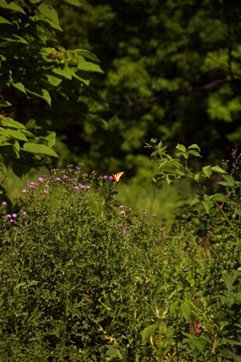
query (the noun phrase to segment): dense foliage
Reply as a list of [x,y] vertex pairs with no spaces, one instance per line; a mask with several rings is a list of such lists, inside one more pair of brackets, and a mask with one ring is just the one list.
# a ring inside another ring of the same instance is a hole
[[[44,155],[58,157],[53,148],[57,131],[58,139],[70,122],[81,122],[87,115],[94,98],[94,91],[90,85],[91,76],[92,72],[102,72],[97,59],[92,53],[81,48],[68,50],[62,46],[57,39],[57,32],[62,32],[57,13],[51,6],[42,1],[37,0],[23,1],[10,1],[0,0],[1,15],[0,20],[0,42],[1,46],[0,65],[0,104],[1,108],[0,121],[0,131],[1,165],[11,166],[15,173],[20,174],[33,164],[33,159],[39,163]],[[21,158],[21,165],[17,160]],[[4,172],[4,166],[0,170]]]
[[[74,10],[66,7],[57,0],[52,0],[60,14],[60,20],[66,30],[62,39],[63,45],[75,47],[83,44],[97,54],[106,73],[99,86],[110,107],[101,111],[109,126],[108,131],[100,124],[85,124],[84,134],[79,134],[83,141],[88,140],[91,146],[87,153],[87,157],[100,168],[99,159],[103,168],[118,166],[134,171],[141,166],[144,142],[154,137],[171,142],[180,142],[185,144],[196,143],[201,146],[205,154],[213,158],[226,157],[233,145],[240,146],[240,53],[241,45],[239,36],[241,23],[240,2],[235,0],[210,1],[206,0],[199,2],[192,0],[165,1],[152,0],[148,2],[141,0],[123,0],[113,1],[83,0],[80,7]],[[76,140],[69,136],[69,145]]]
[[[49,361],[191,361],[240,361],[241,311],[240,285],[241,281],[240,262],[241,253],[240,234],[240,207],[239,195],[240,182],[228,174],[219,186],[227,188],[221,193],[211,193],[213,204],[207,209],[201,200],[199,206],[189,203],[185,213],[180,212],[179,219],[170,232],[152,216],[137,217],[129,207],[121,204],[116,197],[117,185],[112,176],[97,177],[96,173],[86,174],[82,168],[69,166],[66,170],[53,169],[51,174],[39,177],[37,181],[29,183],[19,199],[17,212],[9,213],[6,201],[1,204],[0,281],[1,285],[0,312],[0,354],[2,362]],[[195,175],[196,182],[201,182],[202,177],[211,178],[206,168],[194,173],[184,162],[185,176],[182,172],[182,161],[200,153],[194,144],[187,149],[178,144],[176,156],[170,156],[159,143],[156,147],[156,155],[161,156],[159,178],[171,173],[178,182],[180,176],[189,178]],[[211,172],[222,171],[216,166],[210,166]],[[164,159],[171,163],[163,169]],[[206,196],[198,189],[200,200]]]

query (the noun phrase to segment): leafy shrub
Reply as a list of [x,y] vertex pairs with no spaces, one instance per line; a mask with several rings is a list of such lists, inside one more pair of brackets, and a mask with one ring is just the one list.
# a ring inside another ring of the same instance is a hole
[[30,183],[27,189],[23,190],[24,197],[19,202],[19,214],[3,214],[2,223],[4,230],[1,239],[1,328],[0,354],[3,361],[30,361],[34,360],[53,361],[97,361],[115,357],[124,360],[131,360],[141,347],[140,333],[149,319],[150,313],[153,309],[152,290],[158,289],[158,281],[155,277],[153,261],[156,257],[149,240],[154,232],[158,236],[158,231],[144,220],[131,219],[128,215],[131,211],[123,205],[117,208],[109,198],[113,196],[114,183],[105,177],[102,181],[94,175],[85,175],[78,168],[58,173],[55,169],[50,177],[40,177],[37,182]]
[[[37,181],[29,183],[18,201],[18,212],[8,213],[6,203],[2,203],[1,216],[1,235],[0,280],[1,284],[0,311],[0,355],[2,361],[147,361],[238,361],[240,353],[240,327],[241,323],[240,304],[240,242],[238,213],[232,211],[239,206],[237,180],[233,178],[232,192],[224,185],[223,199],[218,199],[206,209],[205,200],[211,201],[216,192],[210,190],[205,198],[201,183],[204,171],[193,171],[186,162],[184,177],[194,175],[198,184],[194,198],[199,197],[199,203],[185,200],[177,220],[170,232],[153,217],[136,215],[129,207],[120,204],[116,197],[117,185],[111,176],[98,177],[95,173],[87,175],[81,167],[69,167],[65,170],[53,170],[49,176],[39,177]],[[160,177],[169,171],[179,180],[182,158],[165,153],[164,156],[175,166],[159,173]],[[232,182],[224,169],[224,179],[219,183]]]
[[[192,145],[187,148],[183,145],[178,144],[174,155],[169,154],[164,145],[153,140],[154,146],[153,156],[159,158],[159,167],[154,180],[166,180],[168,184],[187,180],[192,184],[193,194],[188,198],[184,198],[179,209],[179,231],[175,230],[176,236],[179,240],[180,246],[185,246],[185,256],[181,259],[181,263],[177,268],[177,291],[181,289],[182,293],[165,304],[165,308],[158,312],[156,322],[145,328],[142,335],[144,342],[150,342],[158,361],[168,360],[193,361],[240,361],[241,318],[240,309],[241,300],[240,295],[240,280],[241,276],[240,257],[241,248],[240,237],[240,180],[235,177],[239,168],[239,155],[233,151],[233,159],[227,170],[217,166],[206,165],[199,170],[192,167],[190,157],[201,157],[200,148],[196,145]],[[180,240],[187,238],[186,245]],[[206,252],[206,259],[202,254],[201,250]],[[172,257],[168,257],[169,264]],[[197,245],[202,247],[198,250]],[[217,182],[214,182],[217,175]]]

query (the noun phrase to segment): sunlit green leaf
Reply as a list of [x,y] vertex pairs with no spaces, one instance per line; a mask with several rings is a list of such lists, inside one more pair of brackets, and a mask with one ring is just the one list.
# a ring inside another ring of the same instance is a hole
[[38,16],[35,18],[43,21],[47,23],[53,28],[61,31],[63,30],[59,23],[59,20],[58,15],[55,9],[54,9],[49,5],[45,3],[41,3],[38,8],[40,14],[39,18]]
[[103,71],[98,64],[96,64],[89,62],[84,61],[80,61],[78,64],[78,70],[88,72],[94,72],[103,73]]
[[0,7],[5,9],[10,10],[24,14],[25,14],[25,13],[24,9],[20,6],[14,1],[7,2],[6,0],[0,0]]
[[33,89],[26,88],[26,91],[31,94],[41,98],[44,99],[51,107],[51,97],[48,91],[49,90],[43,89],[41,89],[36,87]]
[[0,127],[0,134],[7,136],[7,137],[17,139],[21,141],[28,141],[28,139],[26,137],[21,131],[17,130],[7,129]]
[[73,75],[73,70],[67,66],[63,67],[65,68],[54,68],[53,67],[52,72],[58,75],[67,79],[71,80]]
[[24,144],[22,150],[26,152],[38,154],[47,155],[53,157],[58,157],[58,156],[55,151],[51,148],[47,146],[42,144],[32,143],[29,142]]
[[185,152],[186,151],[186,147],[185,146],[181,144],[177,144],[176,148],[178,151]]
[[13,82],[11,83],[13,87],[14,87],[20,91],[26,94],[26,91],[24,85],[22,83],[18,82],[14,83],[16,82]]
[[7,117],[0,115],[0,119],[1,123],[3,126],[17,129],[25,129],[25,126],[21,123],[16,121],[9,117]]

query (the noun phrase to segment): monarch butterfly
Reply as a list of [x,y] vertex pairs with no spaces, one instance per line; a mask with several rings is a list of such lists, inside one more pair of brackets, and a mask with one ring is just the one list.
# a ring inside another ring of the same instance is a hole
[[124,171],[120,171],[122,172],[119,172],[115,174],[112,175],[112,176],[114,180],[114,182],[118,183],[118,181],[119,183],[122,176],[123,176],[125,172]]

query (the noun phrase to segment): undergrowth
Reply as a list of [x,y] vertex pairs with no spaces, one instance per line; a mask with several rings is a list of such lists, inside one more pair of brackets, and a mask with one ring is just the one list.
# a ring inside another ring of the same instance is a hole
[[[50,176],[43,176],[28,184],[18,199],[14,210],[9,213],[7,202],[2,202],[1,210],[0,273],[0,358],[2,362],[49,361],[171,361],[239,361],[241,353],[240,347],[241,317],[240,271],[239,179],[215,165],[193,172],[187,161],[190,155],[198,157],[199,150],[195,145],[188,149],[178,146],[175,156],[168,154],[161,144],[155,144],[155,155],[161,162],[155,181],[166,179],[169,183],[189,179],[196,191],[191,197],[185,196],[178,206],[179,214],[171,228],[167,229],[161,219],[150,213],[136,214],[129,206],[120,204],[117,193],[119,185],[111,176],[98,177],[95,173],[86,174],[82,167],[71,167],[61,170],[52,170]],[[207,185],[214,173],[222,175],[220,183],[221,191]]]

